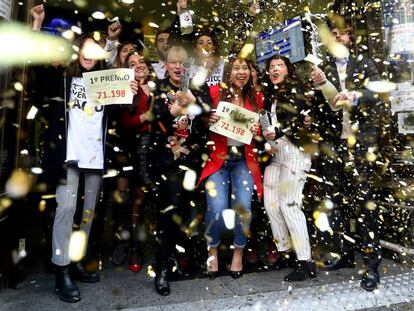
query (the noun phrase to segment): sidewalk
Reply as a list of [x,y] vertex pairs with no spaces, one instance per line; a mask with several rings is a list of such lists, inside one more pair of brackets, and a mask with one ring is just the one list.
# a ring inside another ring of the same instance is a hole
[[161,297],[155,292],[152,278],[143,270],[136,275],[125,268],[119,269],[109,266],[101,270],[101,281],[96,284],[78,284],[82,294],[82,300],[74,305],[62,302],[54,295],[54,276],[49,274],[32,275],[15,290],[7,290],[0,292],[0,310],[4,311],[101,310],[121,310],[130,311],[147,310],[151,311],[188,310],[327,310],[414,310],[414,273],[411,269],[389,260],[384,260],[381,269],[381,287],[371,294],[360,288],[358,272],[361,267],[359,262],[357,269],[346,269],[328,273],[320,271],[317,278],[297,283],[283,283],[283,277],[289,270],[263,272],[248,274],[236,281],[228,276],[223,276],[213,280],[206,278],[171,282],[171,296]]

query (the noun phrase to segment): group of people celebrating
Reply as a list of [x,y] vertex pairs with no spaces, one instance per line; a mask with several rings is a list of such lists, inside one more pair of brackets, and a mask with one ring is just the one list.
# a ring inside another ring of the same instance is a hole
[[[118,22],[109,26],[106,42],[99,42],[112,56],[106,63],[85,57],[84,47],[95,40],[93,36],[83,34],[75,43],[79,49],[78,58],[66,67],[59,64],[39,69],[38,100],[49,101],[42,112],[48,122],[44,135],[43,168],[48,184],[56,190],[57,208],[53,226],[52,261],[56,268],[56,292],[59,298],[68,302],[77,302],[82,298],[75,282],[99,282],[99,272],[86,271],[80,262],[72,263],[69,254],[69,244],[72,233],[78,195],[79,177],[84,174],[85,181],[83,215],[80,229],[88,238],[103,179],[105,145],[108,127],[115,116],[122,132],[133,173],[129,177],[129,191],[133,197],[131,201],[130,237],[132,254],[129,268],[136,273],[141,269],[138,230],[146,200],[153,200],[157,209],[155,287],[160,296],[170,295],[169,275],[171,268],[171,255],[176,252],[177,241],[185,241],[188,234],[181,224],[194,220],[193,206],[201,207],[204,214],[203,228],[207,246],[206,271],[212,279],[219,273],[219,248],[229,212],[234,221],[233,255],[229,269],[232,278],[241,278],[243,271],[243,252],[250,229],[254,193],[264,206],[281,260],[289,261],[294,270],[285,276],[285,282],[300,281],[318,276],[312,256],[307,220],[303,211],[302,196],[307,177],[313,162],[321,179],[322,201],[331,201],[335,212],[331,222],[332,236],[339,249],[339,256],[323,264],[325,270],[355,267],[353,234],[350,229],[350,216],[358,213],[358,225],[361,231],[361,252],[367,268],[360,285],[371,292],[379,285],[378,269],[381,259],[378,231],[379,225],[376,209],[366,207],[372,195],[373,166],[364,156],[369,148],[375,148],[375,127],[371,110],[378,101],[377,96],[363,86],[365,79],[379,80],[379,75],[372,61],[367,57],[339,59],[328,55],[324,67],[313,66],[310,80],[304,82],[295,73],[295,68],[287,56],[275,55],[269,58],[260,72],[254,62],[238,53],[260,7],[256,1],[248,9],[243,28],[226,58],[220,54],[217,38],[212,33],[196,32],[185,36],[180,33],[178,20],[171,28],[157,33],[155,45],[159,58],[158,64],[148,61],[146,50],[131,42],[117,42],[122,28]],[[135,76],[130,86],[134,96],[132,105],[95,106],[87,100],[82,74],[106,68],[132,68]],[[223,118],[216,109],[222,101],[255,113],[265,113],[270,123],[265,129],[258,121],[246,127],[253,137],[250,143],[244,143],[209,130]],[[332,25],[331,32],[337,42],[352,50],[352,29]],[[34,30],[39,30],[45,17],[43,6],[36,6],[32,11]],[[184,70],[190,70],[193,78],[203,75],[202,83],[190,83],[189,90],[182,87]],[[184,185],[189,172],[197,174],[196,187],[189,188]],[[338,91],[327,99],[320,87],[328,83]],[[333,152],[323,153],[312,147],[319,143],[329,145]],[[187,5],[187,0],[178,0],[178,12]],[[357,144],[350,146],[347,140],[352,135],[356,137]],[[259,161],[259,154],[265,154],[268,162]],[[182,67],[188,62],[192,64],[190,69]],[[356,131],[352,124],[359,124]]]

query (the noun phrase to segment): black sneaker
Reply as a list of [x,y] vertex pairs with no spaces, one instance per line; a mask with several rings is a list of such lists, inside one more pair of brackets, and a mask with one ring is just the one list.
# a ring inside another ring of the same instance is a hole
[[168,275],[168,268],[165,264],[158,269],[157,270],[155,280],[155,287],[157,292],[162,296],[168,296],[170,293],[170,289]]
[[285,276],[284,280],[288,282],[302,281],[307,279],[310,278],[314,278],[317,276],[316,265],[313,261],[298,261],[296,267],[294,271]]
[[324,262],[324,265],[322,269],[326,271],[335,271],[344,268],[354,268],[355,266],[354,259],[348,256],[341,256],[343,257],[336,258],[330,261],[328,261]]
[[379,274],[377,270],[373,269],[368,269],[364,274],[361,281],[361,287],[367,291],[374,291],[378,286],[380,282]]

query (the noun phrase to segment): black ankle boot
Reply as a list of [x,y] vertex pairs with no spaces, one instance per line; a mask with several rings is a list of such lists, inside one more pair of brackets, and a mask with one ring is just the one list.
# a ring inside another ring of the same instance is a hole
[[78,288],[73,282],[70,276],[70,266],[69,265],[65,266],[56,266],[55,292],[60,299],[66,302],[74,303],[81,299],[80,293]]
[[163,296],[168,296],[170,293],[170,289],[168,277],[168,267],[165,263],[158,268],[156,272],[155,283],[155,287],[158,293]]
[[315,263],[312,261],[298,261],[295,270],[289,274],[285,276],[284,280],[288,282],[301,281],[305,280],[309,278],[314,278],[317,276],[316,267]]
[[335,271],[344,268],[354,268],[355,266],[355,261],[353,253],[348,255],[342,255],[341,257],[333,259],[329,261],[324,262],[323,270],[328,271]]
[[283,253],[274,265],[274,266],[276,270],[280,270],[286,268],[294,268],[296,267],[295,256],[290,252],[286,252],[288,253]]
[[380,279],[378,271],[379,266],[381,262],[381,255],[378,253],[373,253],[371,254],[362,254],[362,259],[363,257],[364,262],[368,269],[367,270],[363,275],[362,279],[360,284],[362,288],[368,291],[372,291],[376,289],[380,283]]
[[72,264],[71,274],[73,278],[73,279],[86,283],[95,283],[99,281],[100,279],[98,272],[87,272],[84,268],[80,262]]

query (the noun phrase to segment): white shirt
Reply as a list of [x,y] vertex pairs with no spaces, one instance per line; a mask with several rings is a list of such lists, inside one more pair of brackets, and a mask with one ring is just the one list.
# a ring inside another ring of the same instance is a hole
[[85,91],[85,84],[83,78],[73,78],[70,93],[70,100],[68,110],[68,125],[67,146],[66,161],[73,161],[77,162],[79,168],[96,169],[103,169],[104,162],[103,153],[103,130],[102,126],[103,112],[103,106],[88,106]]
[[115,41],[109,40],[107,37],[106,42],[104,49],[104,50],[109,53],[109,56],[106,61],[107,61],[107,63],[108,67],[112,67],[114,63],[117,56],[117,49],[119,45],[119,44],[118,40],[113,40]]
[[[224,70],[224,61],[222,60],[221,59],[218,65],[214,71],[207,77],[205,83],[209,86],[215,85],[219,85],[222,82]],[[205,67],[196,65],[194,65],[191,70],[192,72],[192,79],[200,70],[201,72],[206,71]]]
[[153,63],[151,64],[156,74],[158,79],[163,79],[165,78],[166,70],[165,63],[163,61],[159,60],[158,63]]

